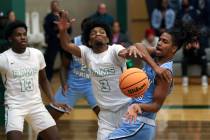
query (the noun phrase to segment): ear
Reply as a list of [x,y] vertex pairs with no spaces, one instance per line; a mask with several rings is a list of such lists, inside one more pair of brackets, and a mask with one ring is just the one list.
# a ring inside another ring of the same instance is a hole
[[178,47],[173,45],[172,52],[174,55],[176,52]]

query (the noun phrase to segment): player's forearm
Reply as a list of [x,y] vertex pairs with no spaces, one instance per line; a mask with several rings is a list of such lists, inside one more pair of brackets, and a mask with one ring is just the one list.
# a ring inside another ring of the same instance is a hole
[[50,102],[54,102],[53,93],[53,92],[48,81],[49,80],[45,80],[45,82],[44,80],[42,85],[41,83],[41,86],[44,92],[47,96],[49,98]]
[[155,113],[159,111],[161,107],[162,106],[156,103],[151,103],[149,104],[139,104],[139,105],[143,112],[154,112]]
[[60,79],[62,86],[62,87],[66,84],[68,75],[67,76],[67,71],[65,67],[61,67],[60,74]]
[[59,34],[61,46],[63,49],[67,51],[69,47],[68,48],[69,45],[70,37],[67,32],[68,31],[60,31]]
[[78,56],[76,57],[81,57],[81,53],[80,48],[73,43],[70,43],[70,38],[66,31],[60,31],[59,36],[60,34],[60,40],[62,48],[67,52],[72,54],[73,55]]
[[53,93],[52,89],[48,80],[46,76],[45,70],[44,69],[40,71],[39,74],[39,83],[42,89],[47,96],[51,102],[54,102]]
[[159,67],[157,64],[156,62],[155,64],[155,62],[151,56],[150,54],[145,47],[146,46],[141,45],[143,44],[137,43],[135,45],[139,51],[143,53],[144,54],[142,58],[145,62],[149,64],[156,73]]

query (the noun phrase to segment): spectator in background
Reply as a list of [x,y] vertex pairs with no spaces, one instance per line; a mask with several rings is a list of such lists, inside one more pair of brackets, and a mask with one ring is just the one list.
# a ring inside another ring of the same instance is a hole
[[16,16],[14,11],[13,10],[9,10],[7,13],[7,17],[9,22],[14,22],[16,20]]
[[107,13],[107,8],[106,4],[102,3],[101,2],[98,6],[97,11],[92,15],[89,17],[95,20],[100,20],[108,24],[109,26],[110,24],[110,28],[113,24],[114,20],[113,16],[111,16],[111,15]]
[[146,29],[145,33],[145,37],[142,41],[142,42],[145,46],[156,47],[159,39],[155,34],[155,31],[151,28],[147,28],[149,29]]
[[174,26],[175,17],[175,13],[170,7],[169,9],[168,0],[160,0],[160,6],[157,7],[159,8],[154,9],[152,13],[151,22],[153,28],[155,29],[156,33],[158,36],[163,32],[170,29]]
[[131,45],[131,42],[126,34],[123,34],[121,31],[121,27],[119,21],[114,21],[112,27],[113,36],[112,39],[112,43],[116,44],[120,44],[125,47],[127,48],[128,47]]
[[[205,42],[202,41],[203,37],[202,33],[201,35],[198,39],[200,44],[199,47],[195,48],[187,49],[187,48],[183,50],[182,69],[182,85],[184,86],[188,86],[189,84],[187,68],[189,64],[199,64],[201,67],[201,73],[202,77],[201,78],[201,82],[202,86],[208,86],[207,67],[207,59],[205,49]],[[189,0],[183,0],[182,3],[182,9],[178,12],[177,17],[177,21],[181,21],[184,24],[196,24],[199,29],[201,24],[200,20],[199,15],[194,7],[191,5]]]
[[47,46],[47,48],[44,55],[46,63],[46,72],[48,80],[51,81],[53,74],[53,68],[56,56],[58,52],[60,52],[61,49],[60,45],[60,41],[58,37],[58,33],[57,24],[56,26],[55,21],[57,21],[59,17],[60,8],[59,5],[59,1],[55,0],[53,0],[50,5],[51,11],[46,17],[45,16],[44,23],[45,39]]
[[4,52],[5,51],[10,47],[10,43],[9,42],[5,37],[5,30],[8,24],[15,21],[16,19],[16,18],[15,14],[13,10],[10,10],[8,11],[6,16],[0,16],[0,53]]
[[180,10],[181,6],[182,0],[169,0],[169,7],[171,8],[176,12]]

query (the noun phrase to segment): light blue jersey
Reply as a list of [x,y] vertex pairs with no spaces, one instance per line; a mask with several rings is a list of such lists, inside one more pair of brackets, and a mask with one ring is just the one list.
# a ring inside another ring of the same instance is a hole
[[[115,130],[111,133],[107,139],[110,140],[154,140],[155,138],[155,134],[156,130],[155,123],[156,113],[152,112],[143,112],[140,116],[139,114],[136,121],[131,123],[125,118],[123,118],[119,128]],[[145,71],[150,81],[150,85],[143,98],[134,98],[132,101],[132,103],[143,103],[147,104],[152,103],[154,96],[153,96],[156,85],[155,80],[156,74],[154,70],[147,64],[144,67],[144,71]],[[161,65],[160,67],[167,69],[172,72],[173,61],[172,63],[172,60]]]
[[[63,96],[61,87],[56,93],[55,98],[55,99],[57,102],[64,103],[68,104],[70,107],[74,107],[78,99],[85,98],[90,106],[92,108],[96,107],[96,101],[93,94],[92,86],[91,81],[89,76],[89,72],[86,66],[80,62],[80,58],[76,57],[77,56],[72,56],[72,59],[68,68],[68,73],[67,82],[68,86],[67,95],[65,96]],[[81,40],[81,36],[79,36],[74,38],[74,44],[76,44],[78,46],[82,44]]]
[[[143,69],[146,73],[149,79],[150,83],[150,85],[148,89],[145,93],[143,98],[135,98],[133,99],[133,103],[143,103],[147,104],[152,103],[153,99],[154,96],[153,96],[156,84],[155,86],[155,80],[156,74],[154,70],[147,64],[146,63]],[[172,72],[173,63],[174,62],[171,61],[167,62],[161,65],[160,67],[167,69]],[[143,116],[147,117],[151,119],[155,119],[156,113],[148,112],[143,112],[142,116]]]
[[[67,81],[68,85],[70,85],[73,90],[79,90],[88,88],[92,85],[91,84],[88,68],[85,66],[87,65],[81,64],[80,60],[81,59],[75,56],[73,56],[73,58],[71,62],[70,63],[68,71],[68,76]],[[77,36],[79,37],[74,38],[74,43],[78,46],[82,44],[81,40],[81,36]]]

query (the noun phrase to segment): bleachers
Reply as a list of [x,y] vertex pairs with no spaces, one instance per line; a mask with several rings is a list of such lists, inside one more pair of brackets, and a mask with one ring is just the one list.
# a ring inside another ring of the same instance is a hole
[[[181,61],[183,57],[182,58],[183,52],[182,54],[182,49],[178,51],[174,57],[173,62],[174,60],[173,68],[174,66],[174,76],[180,76],[182,75],[181,66]],[[201,70],[200,66],[199,66],[195,64],[196,65],[190,65],[188,68],[188,75],[191,76],[200,76],[201,72]],[[207,68],[208,75],[210,75],[210,48],[208,48],[204,51],[206,51],[207,61],[208,61]]]

